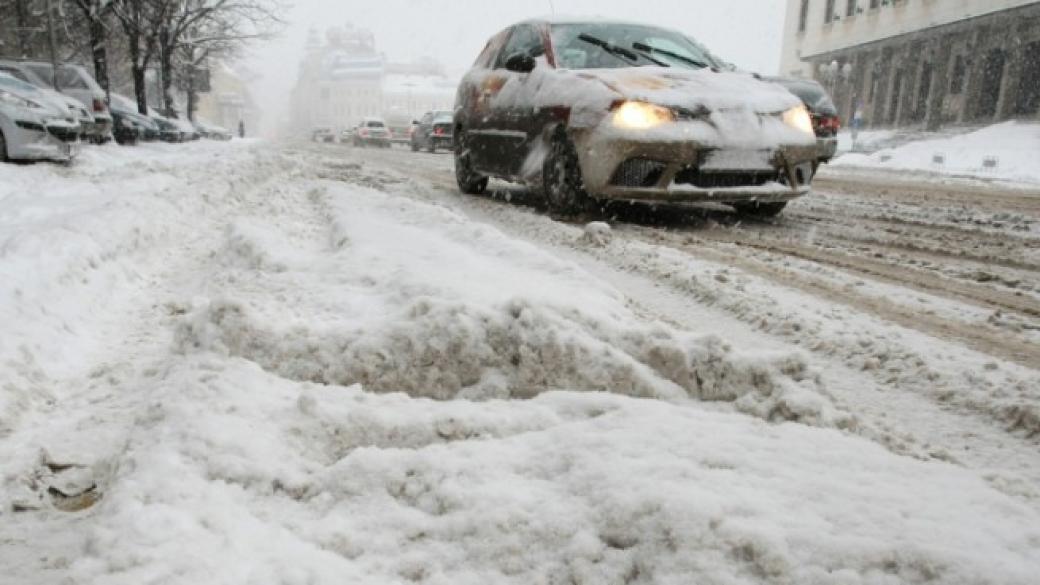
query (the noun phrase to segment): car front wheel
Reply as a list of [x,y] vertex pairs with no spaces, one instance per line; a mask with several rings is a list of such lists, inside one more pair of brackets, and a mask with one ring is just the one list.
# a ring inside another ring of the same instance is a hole
[[562,133],[554,137],[543,166],[543,190],[548,208],[554,213],[565,215],[573,215],[586,210],[591,200],[585,189],[577,151],[570,139]]
[[473,169],[469,151],[466,142],[465,135],[460,132],[457,136],[455,143],[455,152],[454,157],[455,171],[458,187],[463,193],[473,195],[479,195],[485,192],[489,181],[488,177],[479,175]]

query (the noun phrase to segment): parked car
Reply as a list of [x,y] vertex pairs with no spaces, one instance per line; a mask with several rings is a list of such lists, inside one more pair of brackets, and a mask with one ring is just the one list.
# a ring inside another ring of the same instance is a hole
[[[93,118],[91,123],[82,128],[90,141],[102,143],[112,139],[113,120],[107,104],[105,92],[85,69],[76,64],[59,64],[57,75],[58,90],[63,94],[75,99],[87,108]],[[4,59],[0,61],[0,68],[10,73],[17,72],[16,76],[22,80],[40,88],[53,89],[54,69],[51,63],[27,60]]]
[[316,142],[321,142],[330,143],[335,142],[335,135],[330,127],[317,127],[312,132],[312,140]]
[[119,142],[121,133],[125,144],[129,141],[124,130],[119,129],[120,125],[130,124],[136,134],[136,139],[145,141],[166,140],[162,133],[161,125],[150,115],[140,114],[136,100],[113,92],[110,96],[110,107],[115,123],[114,135]]
[[418,121],[414,123],[414,130],[411,137],[411,148],[413,152],[421,149],[425,149],[432,153],[438,148],[451,149],[453,144],[453,113],[449,111],[433,111],[427,113]]
[[[95,118],[79,100],[53,90],[50,86],[40,87],[33,85],[35,89],[46,94],[55,105],[60,105],[69,111],[79,124],[81,131],[80,138],[84,140],[91,139],[95,132]],[[6,74],[28,84],[32,85],[30,79],[16,67],[5,66],[0,62],[0,74]]]
[[765,79],[781,85],[801,100],[808,109],[812,119],[814,132],[817,138],[819,163],[827,163],[836,155],[838,144],[838,133],[841,127],[841,122],[837,108],[831,98],[821,84],[813,80],[807,79],[771,77]]
[[340,134],[339,141],[342,144],[352,144],[354,135],[356,131],[356,127],[347,127],[342,130]]
[[456,178],[462,192],[482,193],[490,176],[539,185],[552,211],[573,214],[597,199],[727,203],[748,214],[775,215],[791,200],[809,193],[816,150],[811,118],[800,100],[780,86],[758,80],[750,74],[723,72],[707,50],[680,33],[658,27],[617,22],[570,20],[532,20],[512,26],[494,36],[459,86],[454,122]]
[[52,102],[49,96],[35,87],[6,74],[0,73],[0,161],[15,160],[47,160],[70,161],[78,151],[79,124],[63,104]]
[[361,123],[357,126],[353,136],[353,145],[363,147],[372,145],[384,148],[390,148],[391,144],[390,138],[390,134],[383,120],[379,118],[364,118]]
[[211,124],[199,120],[195,120],[194,125],[201,137],[209,140],[230,141],[233,137],[232,133],[228,130],[222,127]]

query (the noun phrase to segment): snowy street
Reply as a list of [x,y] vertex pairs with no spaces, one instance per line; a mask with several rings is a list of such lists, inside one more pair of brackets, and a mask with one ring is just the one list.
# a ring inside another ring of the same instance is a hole
[[611,204],[606,217],[558,222],[523,188],[492,182],[489,198],[457,193],[451,154],[240,140],[190,146],[89,147],[74,165],[0,165],[0,583],[43,585],[428,583],[433,584],[714,583],[1030,585],[1040,573],[1040,188],[883,170],[823,168],[812,193],[772,220],[746,220],[724,207]]

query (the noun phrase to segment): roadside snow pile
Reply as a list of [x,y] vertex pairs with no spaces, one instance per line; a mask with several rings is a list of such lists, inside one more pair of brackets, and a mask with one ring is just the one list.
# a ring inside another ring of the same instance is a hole
[[69,566],[78,583],[98,585],[251,583],[257,585],[368,583],[501,584],[558,583],[859,584],[1031,585],[1040,569],[1040,519],[1033,510],[1000,494],[969,473],[952,466],[897,457],[874,444],[833,431],[797,425],[771,425],[746,417],[608,394],[547,393],[529,401],[441,402],[290,382],[243,361],[199,355],[163,372],[117,467],[99,480],[106,494],[97,506],[82,554]]
[[[795,420],[813,424],[848,426],[853,420],[832,406],[802,355],[740,355],[719,339],[675,331],[661,324],[645,324],[628,309],[619,294],[570,265],[442,208],[360,187],[346,193],[340,186],[312,192],[311,201],[323,207],[333,232],[317,262],[287,257],[273,227],[234,225],[227,231],[227,247],[221,252],[227,266],[268,272],[267,277],[293,283],[302,291],[321,294],[320,301],[335,318],[301,318],[286,327],[271,318],[281,307],[251,307],[231,297],[200,303],[176,333],[180,351],[214,351],[255,361],[267,370],[293,380],[347,386],[358,384],[372,392],[401,392],[440,400],[529,398],[551,390],[600,391],[675,401],[689,399],[734,403],[739,410],[770,420]],[[603,238],[604,230],[605,224],[592,230]]]
[[869,155],[852,153],[842,155],[831,163],[836,167],[858,167],[917,171],[1000,180],[1012,182],[1040,183],[1040,124],[1012,121],[990,126],[974,132],[956,136],[916,141],[894,148],[880,150]]

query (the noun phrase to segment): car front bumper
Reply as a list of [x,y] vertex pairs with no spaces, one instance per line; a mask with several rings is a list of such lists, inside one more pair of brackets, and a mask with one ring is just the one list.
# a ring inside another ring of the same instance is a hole
[[69,162],[79,153],[80,147],[77,137],[79,131],[78,126],[59,124],[41,124],[33,122],[21,121],[16,124],[11,136],[7,137],[7,146],[9,158],[23,160],[52,160],[62,162]]
[[581,165],[586,190],[594,197],[608,199],[678,202],[783,202],[801,197],[810,193],[814,162],[818,159],[817,145],[810,141],[765,149],[741,149],[708,147],[692,140],[648,140],[637,137],[613,137],[605,142],[592,136],[579,136],[574,137]]

